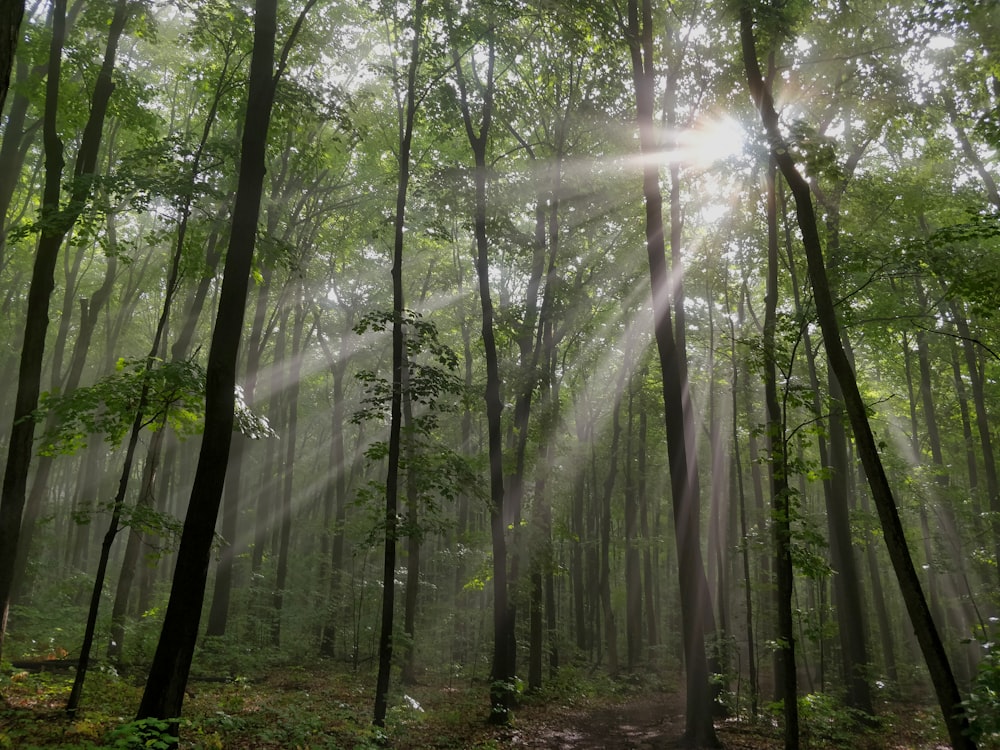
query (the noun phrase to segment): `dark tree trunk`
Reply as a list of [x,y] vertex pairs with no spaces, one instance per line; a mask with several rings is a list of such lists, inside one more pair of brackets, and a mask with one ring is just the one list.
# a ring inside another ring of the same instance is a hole
[[784,745],[787,750],[797,750],[799,743],[798,693],[795,657],[795,638],[793,614],[793,596],[794,574],[791,555],[792,492],[788,479],[788,445],[783,412],[778,398],[776,336],[778,285],[778,249],[776,165],[772,158],[767,167],[767,275],[763,335],[764,385],[767,416],[767,434],[772,497],[772,518],[775,549],[777,630],[778,645],[775,651],[775,694],[783,701],[784,727]]
[[10,0],[3,4],[3,8],[0,14],[0,112],[2,112],[6,97],[17,44],[20,36],[20,27],[25,8],[24,0]]
[[[62,393],[71,393],[79,386],[94,330],[104,306],[110,298],[118,261],[112,255],[107,264],[105,278],[101,286],[95,291],[90,300],[80,299],[80,323],[67,375],[61,389]],[[14,573],[14,586],[23,593],[28,590],[30,582],[25,579],[32,538],[45,501],[49,493],[49,477],[56,457],[46,455],[39,458],[32,488],[25,507]]]
[[415,430],[410,382],[409,362],[404,348],[404,360],[402,374],[402,413],[405,432],[403,449],[406,453],[407,472],[406,477],[406,576],[404,592],[404,619],[403,629],[406,636],[401,674],[401,681],[405,684],[412,685],[417,683],[415,637],[420,573],[422,532],[420,528],[418,473],[416,462]]
[[379,661],[373,723],[384,727],[393,650],[393,636],[397,531],[397,518],[402,426],[402,405],[405,362],[403,319],[405,306],[403,292],[403,257],[406,203],[410,176],[410,157],[417,102],[416,78],[420,60],[420,45],[423,32],[423,0],[416,0],[413,11],[413,23],[404,111],[399,113],[399,164],[394,222],[394,243],[392,275],[393,301],[392,352],[392,380],[387,475],[386,479],[382,609],[379,642]]
[[686,382],[682,351],[678,345],[671,319],[670,301],[658,163],[652,156],[660,153],[653,122],[654,87],[656,76],[653,60],[652,5],[649,0],[639,0],[630,0],[628,4],[628,35],[636,93],[640,146],[644,155],[643,190],[645,201],[646,241],[653,302],[654,330],[661,372],[678,562],[687,697],[685,739],[690,744],[713,747],[718,745],[712,718],[712,693],[705,645],[706,611],[710,611],[707,582],[700,547],[700,499],[696,456],[688,451],[693,426],[685,409]]
[[[126,623],[128,612],[128,605],[143,544],[143,533],[139,529],[130,528],[118,580],[112,609],[110,641],[108,645],[108,657],[122,666],[124,641],[126,633]],[[154,486],[159,466],[160,447],[166,434],[164,428],[152,434],[144,468],[139,497],[136,503],[136,509],[151,510],[154,504]]]
[[485,401],[487,416],[489,465],[490,469],[490,520],[493,563],[494,609],[493,613],[494,643],[491,676],[491,707],[490,722],[507,725],[515,700],[514,687],[513,623],[508,594],[507,549],[505,526],[506,519],[501,414],[503,407],[489,273],[489,244],[487,234],[487,168],[486,154],[493,114],[495,48],[494,30],[491,26],[487,33],[487,67],[480,94],[482,98],[479,132],[473,122],[464,68],[458,48],[452,42],[452,56],[459,88],[461,114],[474,159],[474,188],[475,192],[474,231],[476,246],[476,267],[482,311],[482,332],[486,370]]
[[[848,439],[845,428],[841,389],[832,371],[827,371],[830,401],[826,436],[821,430],[816,439],[821,466],[830,468],[830,474],[822,479],[828,531],[831,566],[834,572],[832,584],[837,621],[847,705],[869,716],[875,715],[868,676],[869,661],[867,629],[865,625],[861,580],[853,548],[850,524],[850,508],[854,491],[850,476],[848,456]],[[803,343],[813,396],[813,409],[818,416],[824,412],[814,350],[807,326],[802,332]],[[788,220],[786,194],[782,189],[781,193],[786,252],[793,285],[796,311],[802,312],[796,268],[792,252],[792,229]],[[828,247],[834,255],[839,254],[839,203],[827,198],[827,216]]]
[[68,205],[61,209],[60,202],[64,163],[63,146],[57,130],[57,109],[61,76],[61,59],[66,30],[66,4],[64,0],[56,0],[53,12],[53,27],[50,45],[43,132],[45,159],[45,182],[42,198],[42,226],[29,289],[15,403],[0,503],[0,649],[5,635],[15,565],[27,488],[27,478],[33,451],[35,421],[28,416],[37,408],[51,294],[54,287],[54,271],[62,243],[82,212],[90,194],[108,105],[114,86],[112,78],[119,41],[128,17],[128,5],[123,1],[117,4],[109,27],[104,59],[93,90],[90,113],[83,130],[74,170],[74,181]]
[[[5,269],[10,259],[6,251],[6,239],[10,205],[17,186],[28,151],[33,142],[35,133],[41,125],[41,121],[36,121],[30,126],[25,125],[30,104],[29,96],[22,91],[16,91],[9,109],[0,146],[0,272]],[[17,78],[19,83],[27,83],[29,75],[44,75],[46,65],[37,66],[29,72],[28,61],[20,57],[17,62]],[[19,0],[14,0],[10,7],[16,7]],[[2,96],[0,98],[0,113],[3,109]]]
[[791,190],[796,203],[797,217],[807,258],[817,315],[830,365],[844,393],[845,406],[854,432],[858,454],[866,473],[882,526],[887,546],[911,621],[930,674],[954,750],[970,750],[976,746],[971,737],[968,716],[962,705],[962,698],[911,558],[895,502],[868,419],[867,408],[861,396],[855,375],[843,345],[827,274],[809,185],[799,172],[781,132],[771,93],[764,83],[757,56],[752,6],[745,2],[740,9],[740,33],[744,64],[753,101],[759,109],[774,157]]
[[175,572],[162,630],[136,718],[174,719],[179,717],[198,632],[217,517],[220,506],[234,424],[236,369],[265,173],[265,149],[275,88],[284,59],[311,3],[307,2],[284,49],[278,73],[274,70],[277,0],[258,0],[256,6],[246,121],[243,136],[237,191],[223,281],[207,367],[205,425],[197,467],[177,556]]

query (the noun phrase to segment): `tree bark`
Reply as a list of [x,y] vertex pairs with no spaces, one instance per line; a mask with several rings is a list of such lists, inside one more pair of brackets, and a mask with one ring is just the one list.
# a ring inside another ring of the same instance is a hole
[[25,8],[24,0],[11,0],[4,3],[0,18],[0,112],[2,112],[9,86],[9,82],[18,40],[20,36],[20,27]]
[[752,6],[745,1],[740,7],[740,34],[743,57],[751,96],[760,113],[773,155],[792,192],[796,205],[798,221],[807,258],[818,319],[830,365],[844,393],[845,405],[855,436],[858,454],[866,473],[882,526],[885,539],[906,606],[928,667],[951,742],[955,750],[971,750],[976,744],[969,735],[969,720],[943,645],[924,597],[921,585],[912,561],[894,499],[868,419],[867,408],[861,396],[855,375],[843,345],[827,274],[809,185],[799,172],[781,132],[772,96],[762,77],[757,56]]
[[712,747],[719,746],[712,719],[712,695],[705,644],[706,610],[710,611],[707,582],[700,547],[700,502],[696,456],[688,450],[693,429],[685,404],[686,381],[682,350],[678,347],[670,311],[670,280],[667,270],[658,159],[661,148],[656,139],[653,118],[655,73],[653,61],[652,5],[650,0],[640,0],[629,0],[627,36],[630,49],[636,96],[640,146],[643,156],[643,192],[645,200],[645,227],[654,319],[654,331],[661,374],[677,550],[687,697],[684,742],[699,746]]
[[764,385],[767,416],[767,436],[772,499],[772,511],[776,580],[777,646],[774,652],[775,666],[775,693],[783,702],[784,728],[784,745],[787,750],[796,750],[799,746],[799,724],[793,605],[794,572],[791,555],[792,490],[789,484],[788,443],[783,411],[778,398],[776,337],[778,286],[778,246],[776,172],[776,162],[771,157],[767,169],[766,215],[767,223],[767,271],[763,335]]
[[74,170],[74,180],[69,202],[65,208],[59,208],[64,165],[63,146],[57,130],[57,109],[61,76],[61,60],[66,30],[66,0],[56,0],[53,11],[53,27],[50,45],[43,132],[45,159],[45,183],[42,199],[40,235],[29,290],[16,396],[0,503],[0,650],[5,634],[27,487],[27,478],[32,457],[35,422],[30,416],[38,404],[51,294],[54,288],[54,270],[62,243],[83,211],[90,193],[109,101],[114,89],[112,78],[119,41],[128,17],[128,4],[122,0],[116,6],[110,23],[104,57],[92,94],[90,114],[83,130]]
[[216,522],[223,490],[234,423],[236,369],[265,173],[265,150],[275,89],[288,51],[312,2],[306,4],[283,51],[278,71],[274,70],[274,51],[277,21],[277,0],[257,0],[246,121],[243,135],[238,184],[222,287],[207,365],[205,427],[190,500],[182,532],[172,586],[162,629],[136,718],[175,719],[179,717],[198,632]]
[[393,636],[398,494],[401,449],[403,388],[406,366],[403,321],[405,307],[403,288],[403,257],[406,203],[410,177],[410,156],[417,103],[416,78],[420,60],[420,44],[423,31],[423,0],[416,0],[413,9],[413,24],[405,99],[405,110],[399,113],[399,164],[394,222],[394,243],[392,275],[393,301],[392,352],[392,382],[390,412],[390,427],[386,484],[382,613],[379,643],[379,661],[373,723],[377,726],[384,726],[393,649]]
[[490,27],[486,34],[487,56],[485,79],[482,85],[481,117],[478,134],[474,125],[465,74],[459,50],[452,41],[452,59],[458,84],[461,114],[474,159],[474,232],[476,248],[476,266],[482,315],[482,333],[486,370],[485,400],[487,419],[490,478],[490,520],[493,563],[494,609],[493,613],[494,643],[491,676],[491,723],[508,724],[515,699],[513,680],[513,622],[508,593],[507,546],[505,535],[506,506],[501,415],[503,405],[499,372],[499,363],[494,328],[494,315],[489,274],[489,245],[487,233],[487,168],[486,153],[493,117],[495,46],[494,28]]

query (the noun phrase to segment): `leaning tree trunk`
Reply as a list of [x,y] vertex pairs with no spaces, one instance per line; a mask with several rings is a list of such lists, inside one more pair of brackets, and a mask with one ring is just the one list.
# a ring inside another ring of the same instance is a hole
[[0,111],[2,111],[9,85],[10,76],[17,44],[20,34],[20,27],[25,8],[24,0],[10,0],[3,4],[3,8],[0,12]]
[[953,748],[957,750],[971,750],[976,744],[969,735],[969,720],[945,650],[927,604],[906,540],[903,528],[854,372],[844,348],[828,278],[809,186],[798,170],[794,158],[781,132],[772,96],[762,77],[757,56],[752,5],[745,1],[740,8],[740,31],[743,59],[752,98],[760,113],[773,155],[793,194],[812,285],[817,316],[830,366],[843,390],[845,405],[855,437],[859,457],[868,478],[890,556],[908,612],[929,671]]
[[274,68],[274,50],[277,22],[277,0],[257,0],[246,118],[231,233],[217,315],[207,365],[205,427],[191,495],[180,542],[171,592],[158,645],[136,717],[170,719],[179,717],[198,632],[217,517],[220,506],[234,424],[236,367],[255,243],[265,171],[265,150],[275,89],[289,51],[313,0],[307,1],[284,48],[277,72]]

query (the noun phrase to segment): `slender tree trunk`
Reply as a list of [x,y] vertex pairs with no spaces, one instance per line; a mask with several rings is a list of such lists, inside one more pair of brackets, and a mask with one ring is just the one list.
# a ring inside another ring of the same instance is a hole
[[[613,676],[617,675],[619,668],[617,641],[617,626],[611,601],[610,572],[610,552],[612,513],[612,503],[618,470],[621,427],[620,412],[631,362],[631,347],[627,342],[625,356],[617,376],[612,407],[608,473],[604,479],[600,510],[600,558],[599,591],[608,656],[608,671]],[[627,325],[625,335],[627,341],[630,335]]]
[[[648,655],[652,657],[652,650],[660,643],[658,628],[657,605],[655,590],[653,554],[654,542],[649,521],[649,494],[647,490],[647,449],[648,422],[646,409],[642,407],[640,413],[636,465],[640,534],[643,541],[642,570],[644,621],[648,646]],[[640,377],[640,382],[645,382],[645,367]],[[642,403],[646,400],[643,394]]]
[[[130,528],[129,534],[118,580],[112,609],[110,641],[108,645],[108,658],[123,666],[123,647],[126,631],[129,596],[132,589],[143,543],[143,532],[136,528]],[[165,435],[165,428],[152,433],[145,463],[139,496],[135,509],[152,510],[154,503],[154,485],[159,465],[160,447]]]
[[[104,281],[89,299],[80,299],[80,323],[68,371],[62,389],[62,393],[71,393],[79,386],[93,334],[101,312],[110,298],[118,262],[113,256],[108,259]],[[49,493],[49,477],[55,460],[55,456],[43,456],[39,458],[31,491],[25,508],[14,573],[15,586],[24,591],[29,587],[25,577],[32,539],[45,500]],[[51,416],[45,428],[51,426]]]
[[298,299],[294,314],[292,337],[292,351],[285,378],[286,397],[282,400],[285,412],[285,452],[282,473],[280,533],[274,594],[273,599],[272,643],[277,647],[281,641],[281,622],[284,603],[290,554],[291,528],[293,508],[293,489],[297,440],[298,400],[300,385],[305,313],[302,300],[303,290],[299,288]]
[[[746,502],[740,445],[741,441],[738,418],[739,410],[739,395],[741,387],[739,380],[740,365],[737,350],[737,326],[733,319],[732,308],[729,298],[729,285],[727,280],[726,287],[726,305],[731,345],[730,359],[731,363],[731,397],[733,452],[733,473],[736,480],[740,537],[740,557],[742,565],[747,648],[747,655],[751,709],[751,716],[756,716],[758,711],[759,687],[756,646],[754,631],[753,583],[749,551],[750,541],[747,521]],[[743,325],[743,305],[739,304],[738,320],[740,331]]]
[[51,296],[54,286],[54,271],[62,243],[83,211],[91,190],[108,104],[114,88],[112,77],[119,42],[129,15],[129,5],[123,0],[116,5],[109,27],[104,59],[93,90],[90,113],[83,130],[74,170],[74,183],[67,207],[59,208],[64,165],[63,146],[57,130],[57,111],[61,74],[61,60],[66,30],[66,0],[55,0],[49,58],[43,131],[46,175],[41,207],[42,225],[29,289],[15,403],[0,503],[0,650],[5,635],[30,464],[33,451],[35,423],[30,414],[37,408]]
[[501,415],[503,406],[494,325],[494,316],[489,273],[489,246],[487,234],[487,168],[486,153],[493,116],[495,49],[494,30],[491,26],[486,34],[487,56],[485,79],[482,88],[481,117],[478,134],[474,124],[463,65],[458,48],[452,43],[452,56],[459,88],[461,114],[474,159],[474,188],[475,192],[474,233],[476,244],[476,265],[482,314],[482,332],[486,369],[485,401],[487,416],[490,475],[490,521],[493,556],[494,613],[494,643],[491,679],[491,707],[490,722],[507,725],[515,699],[513,684],[513,623],[508,594],[507,545],[505,534],[505,501]]
[[[9,260],[6,243],[9,210],[22,170],[28,151],[34,140],[34,136],[42,121],[37,121],[28,127],[26,123],[30,103],[28,95],[22,91],[16,91],[9,109],[0,146],[0,273],[5,269]],[[20,57],[17,61],[17,78],[19,83],[27,83],[29,75],[44,74],[45,66],[38,66],[29,72],[28,61]],[[0,96],[0,113],[3,109],[2,95]],[[15,0],[10,7],[16,7],[19,0]]]
[[752,6],[745,1],[740,8],[740,33],[743,56],[751,96],[760,113],[774,157],[792,192],[807,259],[818,319],[830,365],[844,393],[845,406],[854,432],[858,454],[866,473],[883,529],[884,536],[909,615],[926,661],[953,747],[957,750],[971,750],[976,744],[971,738],[968,716],[962,705],[962,698],[911,558],[895,502],[868,419],[867,408],[861,396],[855,375],[843,345],[827,274],[809,185],[797,170],[795,162],[779,128],[779,120],[771,94],[762,77],[757,56]]
[[343,384],[349,357],[346,341],[347,335],[346,331],[342,334],[339,360],[328,349],[322,337],[318,337],[327,359],[331,374],[333,403],[331,425],[330,458],[331,474],[327,477],[324,492],[325,516],[332,519],[332,528],[328,528],[328,533],[332,535],[330,550],[330,578],[328,595],[329,601],[323,627],[320,649],[321,655],[331,658],[336,653],[337,615],[343,593],[344,575],[344,544],[347,498],[347,470],[344,443],[344,432],[345,416]]
[[951,124],[959,141],[963,154],[979,175],[986,190],[988,199],[996,208],[1000,210],[1000,191],[995,180],[978,152],[969,139],[965,128],[960,120],[954,100],[950,93],[944,93],[943,100]]
[[406,475],[406,578],[404,592],[404,627],[405,641],[401,680],[405,684],[417,684],[415,636],[421,560],[422,531],[420,527],[418,472],[416,465],[416,447],[414,443],[414,421],[410,382],[409,362],[404,348],[404,362],[402,376],[402,406],[405,434],[403,448],[406,453],[407,470]]
[[625,459],[624,463],[625,485],[624,509],[625,541],[626,635],[627,666],[630,671],[636,670],[642,658],[642,597],[639,544],[638,536],[639,500],[637,496],[635,471],[633,469],[635,458],[634,424],[635,420],[635,391],[631,377],[628,392],[628,408]]
[[[868,678],[869,661],[860,573],[857,568],[853,547],[849,512],[854,491],[850,477],[848,455],[848,439],[844,423],[843,401],[840,386],[832,372],[828,370],[827,376],[830,399],[826,437],[821,430],[817,437],[817,445],[821,466],[830,468],[830,473],[822,480],[828,531],[831,564],[834,574],[832,584],[838,627],[847,705],[869,716],[875,715]],[[802,332],[803,341],[813,398],[813,409],[817,415],[824,413],[815,356],[809,329],[805,327]],[[792,229],[788,220],[786,194],[782,189],[781,196],[786,251],[794,292],[795,310],[801,314],[802,310],[797,274],[792,249]],[[829,245],[835,254],[839,249],[839,203],[828,200],[827,232]]]
[[685,412],[686,379],[682,362],[683,350],[679,348],[671,319],[670,302],[658,161],[652,157],[660,152],[653,124],[653,95],[656,75],[653,64],[652,3],[634,0],[629,0],[627,29],[636,93],[640,146],[644,156],[643,181],[646,215],[646,242],[653,302],[654,330],[661,372],[678,560],[687,695],[685,741],[695,745],[713,747],[719,745],[712,720],[712,693],[705,645],[706,610],[710,610],[707,581],[700,549],[700,496],[696,457],[687,450],[693,425]]
[[886,594],[882,583],[880,567],[872,532],[866,520],[872,515],[867,493],[862,490],[860,504],[865,517],[866,559],[871,580],[871,589],[879,630],[882,657],[886,670],[886,674],[891,684],[891,691],[899,691],[899,677],[896,662],[895,638],[886,601]]
[[406,203],[410,176],[410,158],[417,101],[416,78],[420,60],[420,44],[423,31],[423,0],[415,0],[413,11],[413,23],[404,111],[399,112],[399,167],[394,224],[394,245],[392,275],[393,299],[392,353],[392,383],[390,411],[390,428],[384,514],[385,529],[382,610],[379,644],[379,661],[373,723],[384,727],[393,650],[393,638],[398,491],[402,422],[402,405],[405,361],[403,319],[405,307],[403,292],[403,257]]
[[997,563],[998,575],[1000,575],[1000,482],[998,478],[993,441],[985,399],[984,375],[977,362],[976,350],[968,322],[961,310],[954,307],[954,318],[957,331],[962,338],[962,346],[971,387],[976,416],[976,423],[982,451],[984,473],[990,513],[995,559]]
[[223,282],[207,367],[205,426],[195,477],[178,551],[174,577],[163,626],[137,716],[143,718],[175,719],[179,717],[199,627],[214,532],[223,490],[234,421],[236,368],[263,189],[265,149],[275,88],[289,50],[312,3],[307,2],[283,50],[277,73],[274,69],[277,0],[258,0],[256,4],[253,50],[250,67],[247,118],[243,136],[237,192]]
[[765,401],[767,413],[767,431],[773,514],[772,518],[775,548],[777,635],[778,645],[774,652],[775,664],[776,695],[783,701],[784,723],[784,745],[787,750],[796,750],[799,746],[799,725],[793,606],[794,573],[791,556],[792,491],[788,479],[788,444],[783,411],[778,398],[776,333],[778,288],[778,251],[776,163],[770,158],[767,170],[767,201],[768,254],[763,343]]

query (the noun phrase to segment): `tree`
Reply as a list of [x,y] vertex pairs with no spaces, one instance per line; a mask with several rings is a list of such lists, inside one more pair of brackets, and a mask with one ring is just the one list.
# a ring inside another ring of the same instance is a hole
[[417,80],[424,21],[423,0],[415,0],[412,11],[410,56],[407,68],[403,110],[399,122],[398,163],[399,168],[394,219],[392,282],[393,294],[392,325],[392,382],[390,408],[390,427],[385,490],[383,587],[381,628],[379,639],[379,664],[373,721],[376,726],[384,726],[393,649],[394,602],[399,473],[401,445],[403,384],[406,379],[404,355],[404,320],[403,267],[404,233],[406,226],[406,206],[411,166],[410,162],[415,119],[418,102]]
[[0,15],[0,112],[2,112],[9,86],[9,82],[20,32],[20,28],[25,8],[24,0],[10,0],[3,4],[2,15]]
[[782,134],[772,95],[761,74],[757,53],[752,6],[745,1],[740,9],[740,41],[750,94],[759,111],[771,151],[794,197],[799,225],[807,258],[817,316],[829,362],[844,393],[845,404],[857,444],[857,449],[873,495],[894,569],[919,643],[929,670],[953,747],[957,750],[976,747],[970,735],[968,717],[962,705],[962,698],[910,556],[903,529],[856,378],[843,346],[823,256],[809,185],[799,172],[786,140]]
[[136,718],[176,719],[180,713],[199,626],[215,525],[222,495],[234,422],[236,390],[235,375],[265,172],[264,159],[271,110],[278,81],[287,64],[289,52],[314,0],[307,0],[283,48],[275,70],[274,48],[276,37],[277,0],[257,0],[245,128],[243,134],[239,176],[221,294],[208,360],[206,381],[205,428],[189,504],[179,545],[173,583],[161,634]]
[[640,148],[643,155],[643,193],[645,201],[645,235],[653,302],[654,330],[661,372],[674,518],[678,555],[687,697],[685,742],[695,746],[714,747],[719,745],[712,720],[712,701],[705,641],[705,615],[708,599],[708,588],[700,548],[700,499],[695,455],[689,455],[693,425],[684,415],[685,368],[671,318],[670,280],[668,276],[657,156],[660,152],[653,124],[654,85],[656,78],[654,63],[652,6],[650,0],[629,0],[626,32],[631,56],[636,95]]
[[66,24],[66,3],[62,0],[57,0],[52,13],[53,25],[50,45],[44,121],[45,185],[38,243],[30,284],[15,403],[0,503],[0,649],[5,635],[30,464],[32,455],[35,423],[31,416],[38,403],[50,301],[55,282],[54,273],[60,248],[84,209],[92,188],[105,119],[114,86],[112,78],[120,39],[133,8],[126,0],[117,2],[109,27],[104,57],[92,94],[90,114],[84,127],[76,160],[70,197],[66,207],[60,207],[64,162],[63,145],[56,125]]

